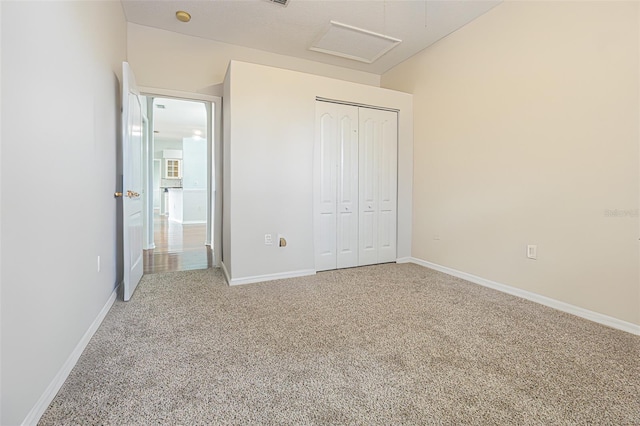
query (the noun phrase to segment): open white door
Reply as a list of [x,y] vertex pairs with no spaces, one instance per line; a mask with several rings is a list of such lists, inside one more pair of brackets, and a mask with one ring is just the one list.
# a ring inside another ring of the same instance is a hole
[[122,139],[123,175],[123,227],[124,281],[124,300],[128,301],[131,297],[143,274],[143,200],[141,194],[143,190],[142,157],[144,124],[145,122],[140,93],[137,87],[134,75],[128,63],[123,61],[123,71],[122,122],[123,135]]

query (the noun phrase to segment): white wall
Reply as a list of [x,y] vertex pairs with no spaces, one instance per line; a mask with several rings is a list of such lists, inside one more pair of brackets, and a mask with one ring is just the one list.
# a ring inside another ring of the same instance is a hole
[[183,190],[181,189],[169,188],[167,195],[167,209],[169,220],[179,223],[183,223],[183,210]]
[[[3,224],[2,220],[3,200],[0,192],[0,322],[2,318],[2,266],[2,241],[1,237]],[[2,334],[1,323],[0,325],[0,422],[2,422],[3,406],[2,402],[3,398],[2,377],[2,354],[1,350],[2,346]],[[2,106],[3,102],[0,101],[0,191],[2,187],[2,143]],[[0,46],[2,46],[2,33],[1,29],[2,17],[2,6],[0,3]],[[1,56],[0,59],[0,100],[2,99],[2,77]]]
[[[206,224],[207,215],[207,196],[206,189],[183,189],[183,211],[182,224]],[[204,244],[206,236],[203,235],[202,243]]]
[[207,141],[203,138],[198,139],[190,138],[183,138],[183,158],[182,162],[183,172],[183,187],[190,189],[201,189],[206,190],[207,184],[207,163],[206,159],[207,155]]
[[[538,294],[634,324],[640,324],[639,199],[639,2],[513,2],[506,2],[382,76],[382,86],[414,93],[415,135],[413,257]],[[525,257],[527,243],[538,245],[538,260],[530,260]]]
[[182,163],[183,169],[183,223],[206,223],[207,215],[207,140],[202,138],[198,139],[190,138],[185,138],[183,141],[183,159]]
[[153,165],[153,209],[161,209],[161,197],[164,197],[164,192],[161,191],[160,186],[162,176],[162,159],[154,158]]
[[[182,151],[182,139],[154,138],[154,158],[159,159],[163,159],[163,150],[175,150]],[[163,177],[164,175],[164,168],[163,170]]]
[[142,86],[222,96],[221,86],[230,60],[238,60],[288,69],[377,86],[380,82],[380,75],[363,72],[243,47],[129,23],[127,40],[128,50],[128,59],[135,73],[138,84]]
[[[20,424],[36,404],[109,299],[119,279],[116,272],[116,202],[113,196],[116,184],[116,146],[119,115],[118,78],[126,52],[126,22],[119,2],[43,2],[1,1],[2,50],[1,54],[2,84],[1,247],[2,416],[0,423],[4,425]],[[102,270],[97,272],[97,256],[101,257]]]
[[[413,124],[412,95],[339,80],[275,68],[233,61],[229,69],[225,100],[225,143],[225,181],[224,206],[231,209],[225,220],[225,237],[230,238],[231,260],[226,249],[222,261],[231,273],[232,281],[239,282],[272,274],[283,274],[314,270],[313,217],[313,147],[315,135],[315,96],[399,109],[399,142],[398,257],[409,256],[411,235],[412,135]],[[264,245],[264,237],[267,233],[284,235],[288,243],[286,248]]]

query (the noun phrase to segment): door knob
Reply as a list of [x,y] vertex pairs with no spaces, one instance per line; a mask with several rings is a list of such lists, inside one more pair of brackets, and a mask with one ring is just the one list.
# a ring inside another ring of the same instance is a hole
[[123,193],[121,192],[115,192],[114,195],[115,198],[118,198],[123,196]]
[[128,190],[126,195],[130,198],[137,198],[141,195],[139,193],[129,190]]

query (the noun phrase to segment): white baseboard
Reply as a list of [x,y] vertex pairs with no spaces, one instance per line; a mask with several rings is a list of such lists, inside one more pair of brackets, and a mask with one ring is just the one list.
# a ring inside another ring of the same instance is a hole
[[310,269],[308,270],[304,270],[294,271],[282,273],[270,274],[240,278],[231,279],[227,278],[229,285],[241,285],[276,280],[283,279],[300,277],[304,276],[315,275],[317,270],[313,269]]
[[[636,335],[640,335],[640,325],[633,324],[616,318],[595,312],[573,305],[531,292],[489,280],[450,268],[419,259],[415,258],[409,258],[408,262],[413,263],[457,277],[479,285],[487,287],[534,302],[592,321],[609,327],[627,332]],[[401,262],[399,258],[397,263],[408,263],[406,262]]]
[[36,425],[68,377],[73,368],[76,364],[82,353],[106,316],[116,299],[121,284],[115,288],[104,306],[56,375],[35,405],[30,411],[22,423],[23,426],[27,426]]
[[169,216],[169,221],[183,225],[203,224],[206,224],[206,220],[197,220],[189,221],[181,220],[170,217]]
[[396,261],[396,263],[400,264],[407,263],[414,263],[413,258],[409,257],[401,257],[403,258],[398,258]]

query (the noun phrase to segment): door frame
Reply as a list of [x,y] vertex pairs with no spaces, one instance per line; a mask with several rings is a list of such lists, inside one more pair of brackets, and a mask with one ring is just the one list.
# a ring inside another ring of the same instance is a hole
[[[314,182],[313,189],[314,195],[313,210],[314,236],[313,240],[314,248],[314,267],[316,271],[323,271],[327,270],[340,269],[337,260],[337,243],[335,247],[336,255],[336,268],[326,268],[324,265],[319,267],[318,250],[318,222],[319,204],[318,200],[320,187],[319,186],[319,169],[318,165],[319,161],[318,118],[318,107],[319,103],[323,103],[337,105],[344,105],[357,108],[359,117],[359,110],[363,109],[384,111],[396,114],[396,146],[395,150],[396,154],[395,186],[396,190],[395,199],[395,261],[398,261],[398,255],[400,248],[399,215],[400,205],[399,193],[400,171],[400,162],[401,158],[400,153],[400,109],[376,105],[365,104],[356,102],[337,100],[316,96],[315,101],[316,116],[314,142],[313,176]],[[358,259],[357,266],[364,266],[370,263],[362,264],[360,258],[360,240],[358,240]],[[360,208],[358,208],[358,236],[360,233]],[[358,117],[358,138],[362,132],[360,128],[360,120]],[[360,180],[360,171],[358,171],[358,183]],[[336,211],[338,201],[336,198]],[[360,158],[360,152],[357,157]],[[359,199],[358,205],[361,204]]]
[[[206,239],[205,244],[211,246],[213,251],[213,267],[221,266],[222,254],[222,171],[223,164],[222,159],[222,98],[217,96],[172,90],[140,86],[141,95],[154,98],[161,97],[191,101],[204,102],[207,112],[207,210]],[[148,207],[145,215],[146,221],[149,225],[150,231],[146,235],[153,237],[153,203],[148,203]],[[148,152],[153,152],[153,138],[148,138]],[[148,108],[153,108],[153,102],[148,102]],[[153,122],[151,121],[149,126],[150,132],[153,128]],[[147,173],[147,179],[151,176]],[[149,183],[148,187],[153,187]],[[145,192],[145,197],[149,196]]]

